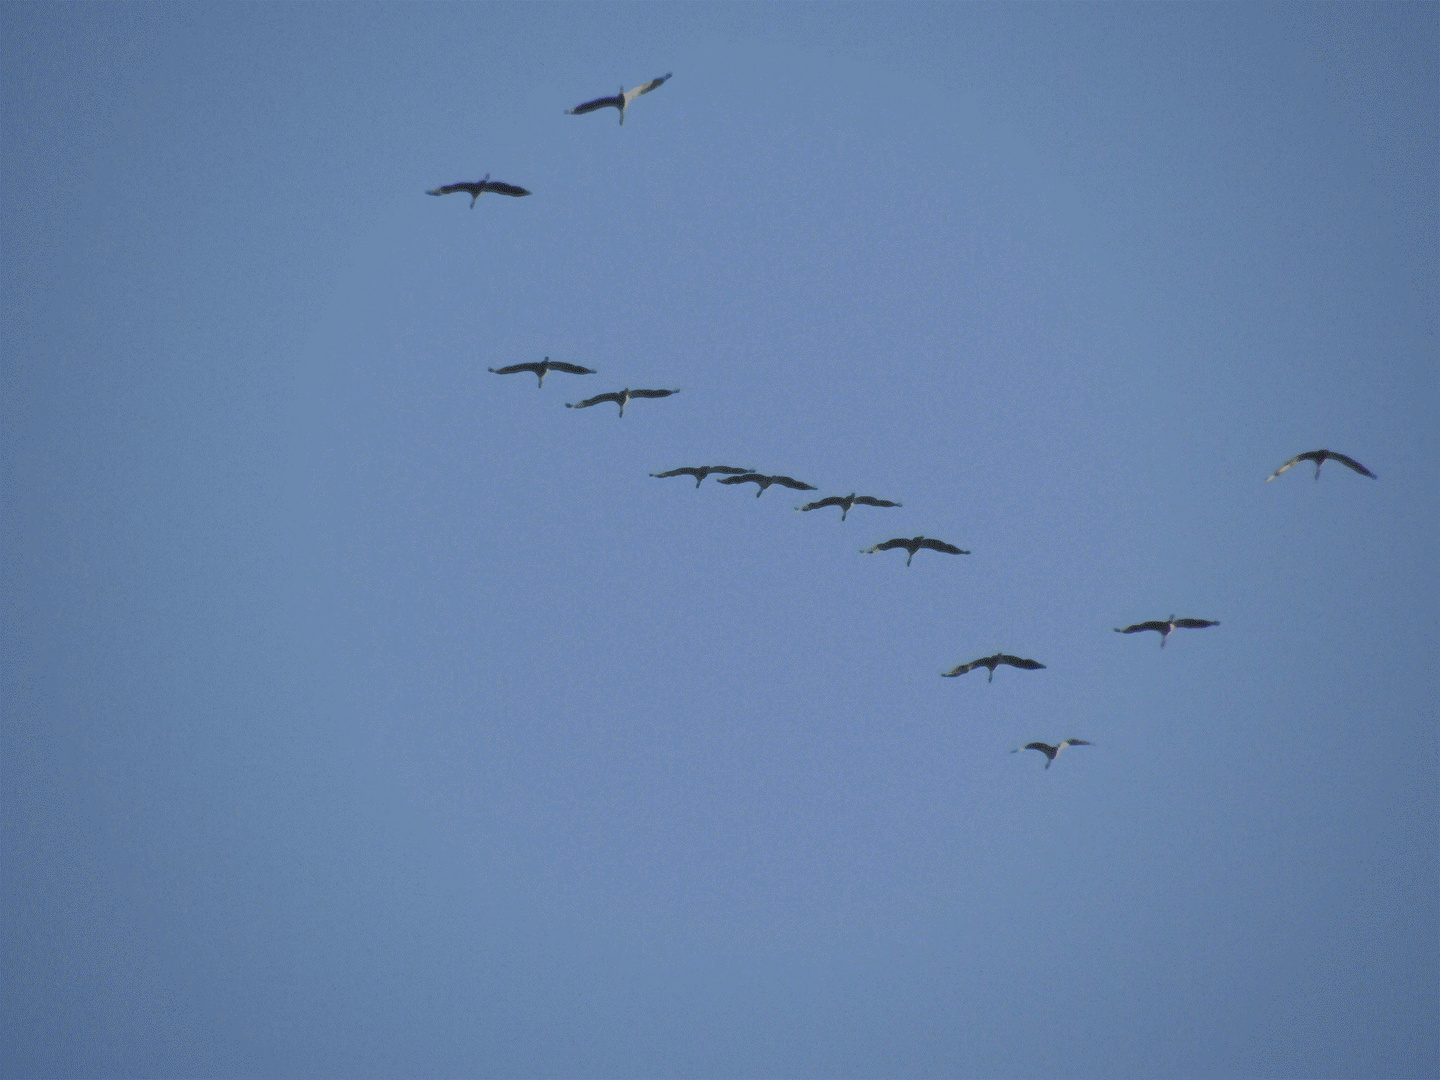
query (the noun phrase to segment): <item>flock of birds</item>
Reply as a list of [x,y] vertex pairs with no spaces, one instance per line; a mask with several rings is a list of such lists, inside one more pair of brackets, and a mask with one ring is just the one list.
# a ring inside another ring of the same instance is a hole
[[[714,473],[723,485],[757,484],[756,499],[773,485],[804,491],[817,490],[815,486],[785,475],[762,474],[754,469],[722,465],[686,466],[651,474],[655,478],[694,477],[697,490],[705,479]],[[596,98],[564,111],[569,115],[584,115],[610,106],[618,110],[621,125],[631,101],[662,86],[674,73],[668,73],[626,91],[622,87],[616,95]],[[531,191],[513,184],[491,180],[488,172],[480,181],[450,183],[428,191],[427,195],[471,194],[471,209],[481,194],[488,192],[515,197],[529,196]],[[910,538],[896,537],[860,550],[867,554],[900,548],[907,551],[907,568],[921,549],[956,555],[972,553],[947,542],[921,535]],[[1162,649],[1175,629],[1200,629],[1221,625],[1217,620],[1178,618],[1172,613],[1168,618],[1113,628],[1117,634],[1157,631]],[[1023,670],[1045,669],[1043,663],[1003,652],[959,664],[941,676],[954,678],[981,667],[988,669],[987,683],[993,680],[996,668],[1003,665]],[[1375,479],[1375,474],[1353,458],[1326,448],[1301,453],[1280,465],[1265,481],[1271,482],[1302,461],[1314,461],[1316,482],[1326,460],[1336,460],[1362,475]],[[616,402],[621,418],[630,400],[664,398],[679,393],[679,389],[624,389],[566,403],[567,408],[586,408],[606,402]],[[537,376],[537,388],[543,388],[544,378],[551,370],[574,375],[597,374],[596,369],[546,358],[539,362],[519,363],[487,370],[502,375],[530,372]],[[884,508],[900,507],[902,503],[853,493],[845,496],[831,496],[796,507],[800,513],[835,506],[840,507],[842,523],[856,504]],[[1089,740],[1069,737],[1054,745],[1034,740],[1010,751],[1036,750],[1045,756],[1047,771],[1065,747],[1093,745]]]

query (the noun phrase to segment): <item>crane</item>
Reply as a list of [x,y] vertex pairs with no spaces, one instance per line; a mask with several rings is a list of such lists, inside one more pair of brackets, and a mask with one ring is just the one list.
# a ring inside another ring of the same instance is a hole
[[1327,459],[1336,460],[1361,474],[1372,478],[1376,478],[1374,473],[1358,462],[1346,455],[1324,449],[1320,449],[1299,454],[1285,462],[1266,479],[1267,483],[1284,473],[1302,460],[1310,460],[1315,462],[1314,480],[1318,481],[1321,467]]
[[922,536],[918,536],[910,539],[894,538],[867,549],[862,549],[862,553],[872,553],[899,547],[904,548],[908,551],[907,568],[920,548],[926,548],[949,554],[970,554],[971,552],[939,540]]
[[633,100],[658,88],[674,74],[667,73],[662,76],[651,80],[628,91],[621,87],[617,95],[597,98],[583,103],[565,111],[567,115],[582,115],[606,107],[615,107],[619,112],[619,123],[623,125],[626,109]]
[[1167,620],[1156,620],[1133,624],[1124,628],[1113,628],[1118,633],[1129,634],[1145,631],[1155,631],[1161,634],[1160,645],[1162,649],[1170,633],[1176,628],[1204,628],[1219,625],[1218,621],[1188,618],[1176,619],[1172,612]]
[[997,666],[1003,664],[1022,669],[1029,670],[1042,669],[1046,666],[1037,661],[1001,653],[962,664],[949,671],[941,673],[945,677],[958,677],[978,667],[986,667],[989,671],[987,682],[993,681],[993,676]]
[[697,490],[704,478],[713,473],[724,474],[742,474],[754,471],[750,469],[725,466],[705,466],[703,467],[682,467],[659,473],[651,473],[651,477],[662,478],[667,478],[679,475],[691,475],[695,477]]
[[488,368],[490,372],[504,375],[526,371],[537,374],[539,381],[536,388],[543,387],[543,380],[546,374],[552,370],[575,374],[593,374],[596,370],[573,364],[553,361],[548,356],[541,362],[534,362],[515,364],[500,368]]
[[1013,753],[1017,753],[1021,750],[1036,750],[1042,752],[1048,758],[1044,769],[1048,769],[1060,751],[1068,746],[1093,745],[1090,741],[1076,738],[1068,738],[1056,745],[1052,745],[1037,741],[1028,743],[1011,751]]
[[619,406],[619,416],[623,417],[627,402],[634,398],[661,398],[670,396],[679,392],[678,388],[674,390],[630,389],[598,395],[576,403],[567,403],[568,408],[585,408],[607,401],[615,401]]
[[490,192],[516,197],[528,196],[533,193],[522,187],[498,181],[490,181],[488,172],[479,182],[460,182],[444,185],[428,191],[427,195],[440,196],[460,192],[472,194],[471,209],[481,193]]
[[846,518],[849,509],[858,504],[882,507],[898,507],[903,504],[867,496],[859,496],[852,493],[845,497],[833,496],[798,507],[797,511],[809,511],[830,506],[840,506],[842,510],[842,523]]
[[776,484],[798,490],[815,490],[814,486],[787,476],[779,475],[766,475],[755,472],[749,472],[742,475],[730,476],[719,479],[719,483],[729,485],[735,485],[751,482],[758,484],[757,499],[771,485]]

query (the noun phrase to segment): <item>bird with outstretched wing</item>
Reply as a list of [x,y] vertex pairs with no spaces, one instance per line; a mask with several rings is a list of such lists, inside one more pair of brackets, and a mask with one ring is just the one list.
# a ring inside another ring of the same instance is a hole
[[516,364],[500,368],[488,368],[490,372],[503,375],[521,372],[531,372],[537,374],[539,381],[537,385],[543,387],[543,381],[546,374],[552,370],[575,374],[589,374],[596,373],[595,369],[591,369],[577,365],[568,363],[553,361],[548,356],[541,362],[532,362]]
[[1320,470],[1326,460],[1336,460],[1361,474],[1376,479],[1375,474],[1357,461],[1341,453],[1320,449],[1299,454],[1285,462],[1266,479],[1267,483],[1286,472],[1301,461],[1309,460],[1315,462],[1314,479],[1318,481]]
[[910,566],[914,556],[921,548],[925,548],[948,554],[972,554],[967,550],[961,549],[951,544],[932,538],[919,536],[912,538],[893,538],[867,549],[862,549],[862,553],[872,553],[903,547],[908,553],[906,566]]
[[425,192],[433,196],[439,196],[462,192],[472,194],[471,209],[481,193],[490,192],[515,197],[527,196],[533,193],[522,187],[498,181],[490,181],[488,172],[482,180],[474,182],[461,182],[444,185]]
[[846,518],[849,509],[858,504],[880,507],[898,507],[903,504],[867,496],[858,496],[852,493],[845,497],[833,496],[798,507],[797,511],[809,511],[830,506],[838,506],[842,508],[842,523]]

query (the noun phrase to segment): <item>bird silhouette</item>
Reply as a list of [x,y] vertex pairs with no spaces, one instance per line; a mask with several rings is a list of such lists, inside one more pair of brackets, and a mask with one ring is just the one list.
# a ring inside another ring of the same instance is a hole
[[522,187],[498,181],[490,181],[488,172],[482,180],[474,182],[461,182],[444,185],[425,192],[433,196],[440,196],[460,192],[472,194],[471,209],[480,195],[486,191],[515,197],[528,196],[532,192]]
[[655,390],[645,389],[631,390],[627,389],[620,391],[603,394],[575,403],[567,403],[568,408],[584,408],[608,401],[616,402],[619,406],[619,416],[623,417],[626,405],[629,400],[636,398],[658,398],[667,397],[679,392],[678,388],[674,390]]
[[948,554],[970,554],[971,552],[939,540],[920,536],[911,539],[901,538],[893,538],[867,549],[862,549],[862,553],[872,553],[899,547],[908,550],[907,568],[920,548],[926,548]]
[[691,475],[695,477],[697,490],[704,478],[713,473],[722,474],[742,474],[754,471],[750,469],[725,466],[706,466],[704,467],[682,467],[659,473],[651,473],[651,477],[662,478],[667,478],[679,475]]
[[1218,621],[1186,618],[1176,619],[1173,612],[1167,620],[1156,620],[1133,624],[1124,628],[1114,628],[1116,633],[1130,634],[1145,631],[1155,631],[1161,634],[1160,645],[1162,649],[1170,633],[1176,628],[1204,628],[1219,625]]
[[1266,483],[1270,482],[1303,460],[1315,461],[1314,479],[1318,481],[1320,470],[1326,460],[1331,459],[1338,461],[1359,473],[1372,478],[1376,478],[1374,473],[1358,462],[1346,455],[1324,449],[1320,449],[1299,454],[1285,462],[1268,477]]
[[1044,754],[1047,758],[1045,769],[1048,769],[1062,749],[1068,746],[1093,745],[1090,741],[1076,738],[1068,738],[1056,745],[1052,745],[1037,741],[1028,743],[1011,751],[1013,753],[1017,753],[1021,750],[1035,750]]
[[597,98],[583,103],[565,111],[567,115],[582,115],[606,107],[615,107],[619,112],[619,123],[623,125],[626,109],[633,100],[656,89],[671,77],[673,73],[668,73],[663,76],[651,80],[628,91],[621,87],[617,95]]
[[815,490],[814,486],[787,476],[777,475],[766,475],[755,472],[749,472],[742,475],[722,477],[718,482],[727,485],[735,485],[752,482],[758,484],[757,499],[770,486],[776,484],[798,490]]
[[798,507],[797,511],[809,511],[830,506],[840,506],[842,510],[842,523],[846,518],[849,509],[858,504],[882,507],[898,507],[902,504],[867,496],[858,496],[852,493],[845,497],[833,496]]
[[488,368],[490,372],[502,375],[528,371],[537,374],[539,381],[536,388],[543,387],[543,381],[546,374],[552,370],[575,374],[593,374],[596,370],[572,364],[553,361],[548,356],[541,362],[533,362],[510,365],[502,368]]
[[982,666],[989,669],[987,682],[993,681],[993,677],[996,667],[1001,664],[1027,670],[1042,669],[1046,666],[1034,660],[1001,653],[997,653],[991,656],[975,660],[958,666],[949,671],[941,673],[945,677],[956,677]]

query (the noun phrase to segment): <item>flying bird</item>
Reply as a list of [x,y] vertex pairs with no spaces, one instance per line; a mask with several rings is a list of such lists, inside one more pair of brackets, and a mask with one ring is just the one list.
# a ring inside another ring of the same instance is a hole
[[796,511],[808,511],[830,506],[840,506],[842,510],[842,523],[846,518],[849,509],[858,504],[868,505],[880,507],[898,507],[902,504],[867,496],[858,496],[852,493],[848,496],[844,497],[833,496],[798,507]]
[[480,195],[486,191],[515,197],[528,196],[532,192],[522,187],[498,181],[490,181],[488,172],[482,180],[474,182],[461,182],[449,184],[427,191],[428,195],[439,196],[460,192],[465,192],[472,195],[471,209]]
[[659,473],[651,473],[651,477],[662,478],[667,478],[679,475],[693,475],[696,479],[696,486],[697,490],[704,478],[713,473],[724,474],[742,474],[752,472],[754,470],[725,466],[706,466],[704,467],[683,467]]
[[1001,653],[997,653],[991,656],[975,660],[958,666],[941,674],[945,677],[956,677],[982,666],[989,669],[989,676],[987,682],[993,681],[993,675],[998,665],[1003,664],[1022,669],[1029,670],[1042,669],[1046,666],[1034,660]]
[[1114,628],[1115,632],[1129,634],[1145,631],[1155,631],[1161,634],[1160,647],[1163,648],[1170,632],[1178,628],[1204,628],[1219,625],[1218,621],[1186,618],[1176,619],[1172,613],[1167,620],[1156,620],[1133,624],[1124,628]]
[[505,375],[525,371],[536,373],[539,380],[537,387],[543,387],[543,381],[546,374],[553,370],[575,374],[588,374],[595,373],[595,369],[591,369],[577,365],[552,361],[548,356],[541,362],[535,362],[516,364],[500,368],[488,368],[490,372]]
[[1267,483],[1284,473],[1302,460],[1310,460],[1315,462],[1314,479],[1318,481],[1320,470],[1326,460],[1331,459],[1338,461],[1359,473],[1372,478],[1376,478],[1374,473],[1358,462],[1346,455],[1324,449],[1299,454],[1285,462],[1267,478]]
[[914,555],[920,548],[927,548],[948,554],[970,554],[971,552],[936,539],[918,536],[911,539],[894,538],[867,549],[862,549],[862,553],[872,553],[899,547],[906,549],[909,553],[906,565],[909,566]]
[[1067,738],[1057,745],[1052,745],[1041,742],[1031,742],[1022,747],[1016,748],[1011,753],[1017,753],[1021,750],[1036,750],[1045,754],[1047,761],[1045,768],[1047,771],[1060,751],[1067,746],[1093,745],[1090,741],[1076,738]]
[[815,486],[797,480],[787,476],[777,475],[765,475],[754,472],[749,472],[742,475],[724,477],[719,480],[720,484],[733,485],[754,482],[758,484],[757,499],[771,484],[777,484],[797,490],[816,490]]
[[633,100],[658,88],[674,74],[669,73],[627,91],[622,86],[617,95],[597,98],[564,111],[569,115],[582,115],[606,107],[615,107],[619,112],[619,122],[623,125],[626,109]]
[[670,396],[679,392],[678,388],[674,390],[653,390],[649,389],[625,390],[603,394],[575,403],[567,403],[568,408],[585,408],[606,401],[616,402],[619,406],[619,416],[623,417],[626,404],[629,400],[636,398],[661,398]]

